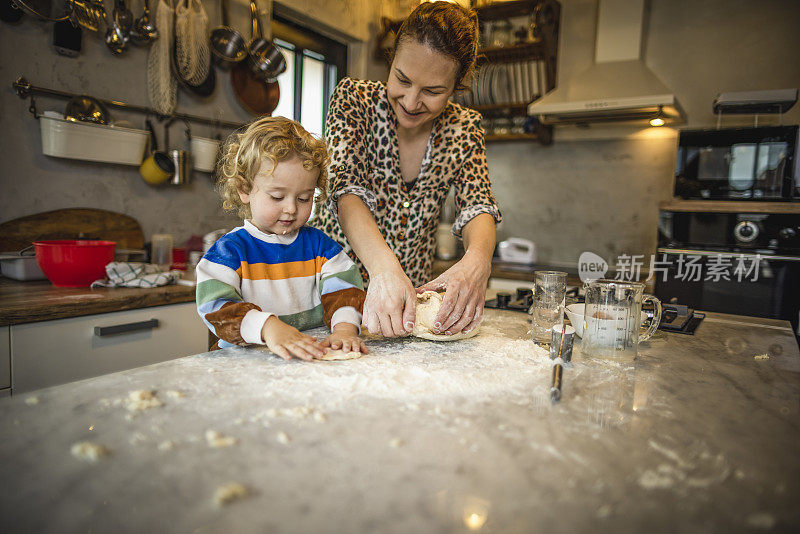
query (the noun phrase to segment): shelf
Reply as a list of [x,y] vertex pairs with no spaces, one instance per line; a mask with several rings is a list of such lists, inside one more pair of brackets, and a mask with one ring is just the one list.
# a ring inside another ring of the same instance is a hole
[[487,105],[465,106],[481,113],[484,115],[498,115],[507,114],[511,116],[522,115],[527,115],[527,108],[529,104],[524,102],[522,103],[510,103]]
[[538,142],[544,145],[548,145],[552,143],[552,130],[548,128],[542,128],[539,133],[505,134],[485,134],[485,142],[516,142],[523,141]]
[[678,198],[659,203],[659,209],[665,211],[694,212],[750,213],[775,213],[800,214],[800,202],[771,201],[742,201],[720,200],[686,200]]
[[[22,99],[30,98],[31,102],[29,110],[35,117],[40,118],[36,109],[34,96],[41,95],[65,99],[70,99],[80,96],[91,96],[35,86],[30,83],[20,75],[12,85],[17,95]],[[233,129],[238,129],[244,124],[182,113],[172,113],[169,117],[173,119]],[[105,106],[157,117],[161,116],[153,109],[145,106],[135,105],[119,101],[94,98]]]
[[537,0],[517,0],[513,1],[509,1],[489,4],[484,6],[476,7],[475,11],[480,21],[490,21],[509,18],[523,15],[527,13],[532,13],[540,2]]
[[478,62],[481,63],[487,61],[498,63],[511,62],[521,60],[542,60],[546,59],[546,49],[543,41],[530,42],[502,47],[489,47],[478,50],[479,57]]

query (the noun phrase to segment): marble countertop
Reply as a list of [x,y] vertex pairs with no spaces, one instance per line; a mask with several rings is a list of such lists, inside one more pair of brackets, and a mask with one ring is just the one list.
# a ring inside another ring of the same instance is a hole
[[151,288],[69,288],[55,287],[48,281],[16,281],[8,278],[0,277],[0,326],[35,322],[156,306],[195,301],[195,286],[173,285]]
[[[525,314],[489,309],[478,337],[448,344],[411,339],[370,341],[371,355],[345,362],[286,362],[256,348],[234,348],[184,358],[0,400],[0,454],[3,464],[0,491],[0,531],[49,532],[405,532],[722,532],[797,531],[800,527],[800,354],[788,323],[709,313],[694,336],[657,332],[632,363],[583,358],[577,343],[572,365],[565,370],[562,402],[549,402],[550,359],[528,340]],[[230,482],[242,483],[249,494],[222,507],[213,502],[216,488]],[[110,453],[91,463],[72,456],[71,447],[82,440],[105,446]],[[126,397],[137,390],[153,391],[164,405],[134,412]]]

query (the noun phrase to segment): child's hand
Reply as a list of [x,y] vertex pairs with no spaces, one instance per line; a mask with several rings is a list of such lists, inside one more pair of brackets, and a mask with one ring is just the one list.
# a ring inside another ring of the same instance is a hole
[[365,354],[369,353],[365,343],[358,335],[358,327],[350,323],[342,322],[336,325],[330,335],[320,343],[321,345],[335,350],[340,349],[344,352],[355,352],[359,351]]
[[275,316],[270,316],[262,328],[262,337],[270,350],[285,360],[290,360],[292,356],[309,361],[316,356],[323,356],[325,346],[312,337],[304,334],[295,328],[283,322]]

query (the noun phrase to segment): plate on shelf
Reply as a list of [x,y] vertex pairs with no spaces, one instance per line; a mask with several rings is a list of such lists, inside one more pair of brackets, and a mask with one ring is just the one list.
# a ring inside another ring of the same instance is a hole
[[527,66],[529,82],[529,99],[533,100],[540,96],[540,92],[538,80],[538,61],[530,61]]
[[483,74],[483,67],[477,70],[474,80],[474,94],[473,92],[474,105],[478,106],[481,105],[482,93],[481,86],[481,82]]
[[480,92],[481,94],[481,105],[489,105],[488,82],[488,78],[490,66],[488,64],[483,67],[482,71]]
[[494,65],[486,65],[485,74],[483,78],[483,90],[484,104],[488,105],[492,104],[492,74],[494,69]]
[[506,64],[501,64],[496,66],[495,73],[493,77],[493,93],[495,104],[505,104],[509,102],[508,82],[509,78]]
[[528,72],[527,67],[527,63],[521,62],[515,65],[517,77],[516,82],[518,90],[519,96],[518,102],[526,103],[530,102],[530,92]]

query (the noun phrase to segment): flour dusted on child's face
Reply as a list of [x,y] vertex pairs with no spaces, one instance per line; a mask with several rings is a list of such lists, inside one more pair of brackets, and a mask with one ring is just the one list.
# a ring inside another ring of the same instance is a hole
[[316,168],[306,169],[299,157],[295,155],[274,165],[268,159],[264,159],[254,179],[250,193],[238,193],[242,202],[250,205],[252,222],[263,232],[284,235],[294,231],[303,226],[309,219],[313,205],[314,191],[320,170]]

